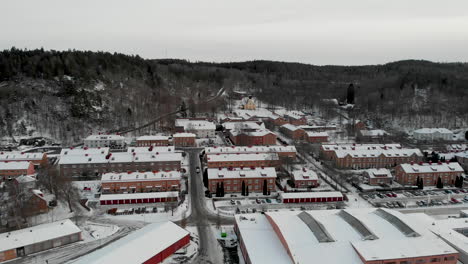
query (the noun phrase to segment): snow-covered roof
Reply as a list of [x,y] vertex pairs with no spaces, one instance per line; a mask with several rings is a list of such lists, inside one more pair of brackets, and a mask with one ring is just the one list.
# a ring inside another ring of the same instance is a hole
[[306,132],[308,137],[328,137],[328,133],[326,132]]
[[29,167],[31,163],[32,162],[26,161],[2,161],[4,162],[0,162],[0,170],[27,170]]
[[148,146],[146,147],[129,147],[127,151],[129,153],[143,153],[141,154],[148,153],[174,153],[175,151],[175,147],[173,146]]
[[293,263],[286,250],[279,240],[277,235],[265,215],[259,214],[249,214],[245,215],[236,214],[235,217],[236,224],[248,254],[250,261],[255,264],[258,263],[293,264]]
[[0,152],[0,161],[21,161],[25,160],[34,161],[39,161],[43,159],[46,154],[44,153],[33,153],[15,152]]
[[422,129],[414,130],[413,133],[422,134],[431,134],[435,133],[446,134],[453,134],[453,132],[445,128],[420,128]]
[[216,129],[216,125],[212,122],[205,120],[201,120],[181,119],[176,119],[175,122],[175,126],[178,127],[184,127],[184,130],[188,130],[192,129],[195,130],[214,130]]
[[455,154],[455,156],[463,158],[468,158],[468,151],[464,151],[466,152],[462,152]]
[[80,233],[81,231],[70,219],[44,224],[31,227],[14,231],[2,233],[0,235],[0,252],[2,252],[10,249],[14,249],[46,241],[73,234]]
[[219,162],[238,161],[248,161],[269,160],[279,160],[278,154],[274,153],[238,153],[236,154],[218,154],[208,155],[207,159],[209,163],[210,162]]
[[385,131],[380,129],[376,129],[374,130],[360,130],[360,132],[363,136],[372,137],[383,136],[389,134]]
[[452,144],[447,146],[447,150],[455,152],[463,151],[467,150],[468,152],[468,144]]
[[173,134],[173,138],[180,137],[191,137],[195,138],[196,136],[195,134],[191,133],[175,133],[177,134]]
[[91,135],[85,138],[85,141],[90,141],[90,140],[94,141],[101,140],[117,140],[122,141],[126,139],[123,136],[119,135],[112,134],[108,135],[101,135],[97,134],[99,135]]
[[369,150],[363,149],[339,150],[335,150],[335,153],[338,158],[342,158],[348,155],[354,158],[369,158],[378,157],[382,155],[386,157],[409,157],[413,155],[419,156],[423,156],[422,152],[418,149],[408,149],[404,148],[400,149],[390,149],[373,149]]
[[354,150],[352,149],[359,150],[366,150],[387,149],[400,149],[402,148],[401,144],[325,144],[321,147],[325,150],[333,151],[336,150]]
[[411,164],[401,164],[401,167],[405,173],[425,173],[446,172],[461,172],[465,171],[463,169],[458,162],[442,162],[438,163],[422,163],[421,165],[417,163]]
[[166,221],[168,222],[153,223],[148,225],[121,238],[116,241],[81,258],[74,262],[74,264],[86,264],[117,263],[138,264],[146,262],[153,257],[185,237],[190,233],[172,222]]
[[275,134],[269,130],[265,130],[267,129],[263,130],[257,130],[253,131],[243,130],[233,130],[229,132],[234,136],[240,135],[242,134],[250,136],[264,136],[270,134]]
[[60,156],[69,155],[75,155],[94,154],[102,154],[106,155],[109,153],[109,149],[108,147],[104,147],[92,148],[85,147],[81,148],[63,148],[61,151]]
[[266,128],[262,122],[260,125],[256,122],[251,121],[247,121],[245,122],[227,122],[223,123],[224,128],[227,130],[234,130],[249,129],[262,130]]
[[168,136],[156,135],[144,135],[146,136],[141,136],[136,139],[138,141],[164,141],[169,139],[169,137]]
[[230,169],[226,168],[219,169],[215,168],[208,168],[208,179],[217,179],[222,178],[226,179],[237,178],[276,178],[277,174],[275,168],[269,167],[260,168],[256,168],[252,169],[248,167],[242,168],[234,168]]
[[26,183],[35,182],[37,180],[35,176],[31,175],[22,175],[15,178],[15,180],[16,182],[21,183]]
[[302,129],[294,125],[290,124],[285,124],[280,127],[283,128],[284,128],[291,131],[295,131],[299,129]]
[[234,111],[238,116],[243,118],[245,119],[249,119],[253,117],[261,118],[270,118],[275,119],[279,116],[266,109],[262,108],[258,108],[254,110],[236,109]]
[[[293,263],[309,263],[313,255],[313,262],[334,264],[339,263],[362,264],[361,256],[367,261],[405,259],[403,258],[435,256],[458,253],[454,249],[415,221],[400,212],[384,209],[365,208],[361,209],[331,210],[295,211],[266,212],[263,216],[270,220],[243,230],[251,232],[255,230],[269,230],[274,223],[276,236],[272,236],[267,241],[262,238],[246,237],[241,233],[243,241],[250,257],[255,248],[254,242],[264,241],[260,244],[268,244],[283,241],[283,250],[278,249],[275,251],[288,257],[287,250],[289,250]],[[262,214],[242,215],[246,218],[254,218],[258,223]],[[241,216],[236,216],[236,222],[239,227]]]
[[369,177],[370,178],[392,178],[391,171],[385,168],[372,168],[367,170],[366,170]]
[[332,129],[332,128],[336,129],[336,125],[301,125],[297,127],[304,129],[305,130],[311,130],[328,129]]
[[295,119],[300,119],[304,117],[306,115],[303,112],[299,111],[289,111],[285,113],[285,116]]
[[107,163],[119,163],[142,162],[146,162],[177,161],[181,161],[182,157],[181,153],[138,153],[120,152],[115,153],[110,153],[107,155],[98,154],[94,155],[77,155],[69,156],[67,155],[62,157],[59,162],[60,165],[65,164],[84,164]]
[[205,148],[205,153],[208,154],[226,153],[230,154],[241,153],[266,153],[271,152],[275,153],[288,152],[292,152],[296,153],[296,149],[294,145],[288,146],[284,146],[277,145],[273,146],[243,146],[221,147],[209,147]]
[[292,173],[294,180],[318,180],[318,176],[317,176],[316,172],[313,171],[309,169],[304,168],[300,170],[294,170]]
[[101,182],[124,182],[145,181],[168,180],[180,180],[182,174],[178,171],[156,171],[152,172],[135,172],[127,173],[129,172],[121,173],[104,173],[101,178]]
[[280,197],[283,199],[287,199],[304,198],[328,198],[339,197],[343,197],[342,193],[340,192],[335,192],[331,191],[333,192],[294,192],[284,193],[280,193]]
[[100,201],[116,200],[137,199],[142,199],[161,198],[174,197],[178,197],[178,192],[148,192],[146,193],[137,193],[117,194],[102,194],[100,197]]

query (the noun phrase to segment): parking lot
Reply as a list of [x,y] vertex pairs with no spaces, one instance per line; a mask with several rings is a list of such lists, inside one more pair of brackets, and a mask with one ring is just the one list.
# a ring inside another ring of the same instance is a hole
[[459,189],[443,190],[435,189],[433,190],[416,190],[392,192],[375,192],[362,194],[362,197],[375,206],[379,207],[396,208],[418,207],[439,206],[445,206],[459,204],[468,203],[468,189]]

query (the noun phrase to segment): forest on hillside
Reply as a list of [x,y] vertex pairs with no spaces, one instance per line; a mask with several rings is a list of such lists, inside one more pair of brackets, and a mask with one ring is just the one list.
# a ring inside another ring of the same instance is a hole
[[[159,115],[173,111],[184,102],[192,115],[199,114],[213,115],[216,111],[225,110],[227,104],[219,100],[206,104],[201,102],[223,88],[227,91],[242,90],[249,92],[265,102],[293,109],[309,109],[323,104],[322,99],[336,98],[346,102],[347,89],[351,83],[354,87],[355,108],[350,114],[357,118],[371,120],[379,126],[401,126],[405,127],[442,126],[453,128],[468,126],[468,63],[436,63],[425,61],[402,61],[379,65],[357,66],[317,66],[304,64],[267,61],[256,61],[233,63],[218,63],[190,62],[182,60],[149,60],[134,56],[104,52],[74,51],[21,50],[13,48],[0,52],[0,137],[12,137],[31,134],[35,132],[66,141],[68,139],[72,142],[92,132],[114,130],[141,125]],[[153,129],[169,129],[172,123],[169,118]]]

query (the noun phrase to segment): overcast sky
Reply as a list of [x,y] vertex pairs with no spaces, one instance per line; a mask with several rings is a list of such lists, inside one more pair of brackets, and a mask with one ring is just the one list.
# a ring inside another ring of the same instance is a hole
[[468,61],[468,0],[462,0],[230,0],[192,0],[188,1],[168,0],[163,1],[153,0],[1,0],[0,31],[0,49],[21,48],[68,49],[114,51],[130,54],[137,54],[145,58],[177,58],[195,61],[240,61],[258,59],[301,62],[321,65],[326,64],[354,65],[383,63],[404,59],[423,59],[443,62]]

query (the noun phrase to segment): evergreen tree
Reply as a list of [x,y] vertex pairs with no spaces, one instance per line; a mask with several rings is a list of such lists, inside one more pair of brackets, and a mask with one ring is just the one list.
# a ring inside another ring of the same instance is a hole
[[347,103],[350,104],[354,104],[355,96],[355,91],[354,86],[351,82],[351,85],[350,83],[347,89]]
[[203,180],[204,186],[208,188],[208,174],[206,169],[203,174]]
[[220,197],[220,185],[218,181],[216,191],[216,197]]
[[422,190],[423,188],[424,190],[424,182],[422,178],[420,178],[418,188]]
[[265,178],[263,186],[263,195],[267,195],[268,193],[267,185],[267,181]]
[[436,187],[440,189],[444,188],[443,187],[443,184],[440,176],[437,181]]
[[220,196],[223,197],[224,197],[225,194],[224,189],[224,182],[221,182],[220,191]]
[[246,196],[250,195],[249,194],[249,190],[247,185],[246,187]]
[[246,188],[245,183],[246,182],[242,181],[241,191],[241,195],[244,196],[246,195]]
[[420,177],[418,176],[416,180],[416,186],[418,186],[419,188],[420,182]]
[[468,140],[468,131],[466,131],[465,134],[465,139]]

